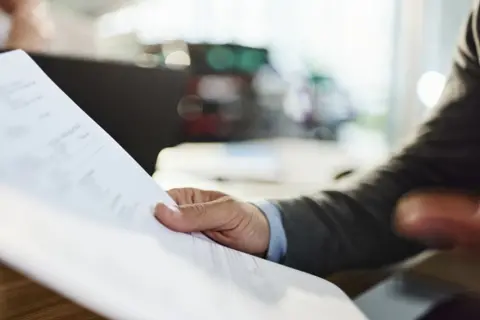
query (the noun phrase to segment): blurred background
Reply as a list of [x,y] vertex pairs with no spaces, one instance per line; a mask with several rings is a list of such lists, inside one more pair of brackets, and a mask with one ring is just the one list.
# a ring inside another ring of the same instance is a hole
[[[472,4],[471,0],[136,0],[49,0],[48,11],[54,30],[47,45],[37,52],[39,63],[58,85],[96,120],[151,174],[166,188],[185,185],[219,189],[236,195],[249,197],[290,196],[323,188],[350,173],[374,166],[402,144],[435,105],[444,86],[459,33]],[[71,64],[86,64],[82,72],[99,73],[102,64],[111,66],[100,71],[118,79],[118,74],[129,74],[128,79],[109,91],[109,81],[101,82],[105,89],[94,88],[85,74],[56,72],[65,58]],[[128,92],[132,99],[117,101],[115,106],[98,96],[115,95],[115,91]],[[164,76],[163,82],[143,75],[152,72]],[[181,90],[164,89],[175,81]],[[115,122],[123,113],[131,119]],[[140,101],[153,107],[139,108]],[[156,127],[165,129],[155,137]],[[55,60],[41,64],[45,57]],[[146,150],[137,152],[138,144]],[[87,88],[80,92],[73,88]]]

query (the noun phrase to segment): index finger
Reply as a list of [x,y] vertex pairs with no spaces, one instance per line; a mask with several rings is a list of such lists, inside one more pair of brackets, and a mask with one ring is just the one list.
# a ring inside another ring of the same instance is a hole
[[203,203],[213,201],[226,196],[225,194],[217,191],[205,190],[193,188],[176,188],[166,191],[172,199],[179,205],[183,205]]

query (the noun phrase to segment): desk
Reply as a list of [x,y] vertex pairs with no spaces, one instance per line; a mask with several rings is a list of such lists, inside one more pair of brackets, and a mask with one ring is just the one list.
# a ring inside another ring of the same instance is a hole
[[0,320],[97,320],[104,319],[92,313],[49,290],[33,282],[21,275],[5,266],[0,266]]

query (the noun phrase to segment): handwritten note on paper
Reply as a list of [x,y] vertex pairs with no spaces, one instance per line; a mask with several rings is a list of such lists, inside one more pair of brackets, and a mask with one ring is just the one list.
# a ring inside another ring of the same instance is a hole
[[103,315],[116,319],[322,319],[365,319],[338,288],[323,280],[187,235],[173,232],[160,225],[153,217],[152,210],[157,202],[173,203],[166,193],[136,164],[130,156],[55,85],[23,51],[0,54],[0,259],[66,296]]

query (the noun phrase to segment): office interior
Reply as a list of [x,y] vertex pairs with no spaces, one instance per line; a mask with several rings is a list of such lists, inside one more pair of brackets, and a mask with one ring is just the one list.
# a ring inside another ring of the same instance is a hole
[[[435,108],[447,80],[458,37],[472,4],[471,0],[141,0],[48,0],[48,11],[54,30],[47,46],[31,55],[50,77],[121,145],[163,188],[190,187],[219,190],[246,200],[291,197],[341,185],[381,163],[405,143],[417,127]],[[354,272],[355,278],[338,276],[332,278],[354,298],[392,274],[390,269],[375,272]],[[432,262],[421,271],[438,273],[439,266],[457,266],[460,262],[442,257],[440,262]]]
[[[50,0],[48,9],[55,29],[42,54],[139,68],[136,74],[151,72],[170,74],[183,86],[183,92],[168,89],[154,97],[148,97],[152,90],[163,91],[162,86],[131,76],[130,83],[104,84],[106,90],[115,91],[114,86],[135,87],[130,95],[152,100],[155,115],[149,115],[148,108],[137,112],[136,122],[155,120],[159,127],[170,127],[160,132],[157,143],[152,142],[154,138],[137,124],[124,124],[135,106],[133,100],[116,107],[108,105],[108,99],[91,99],[82,106],[96,117],[100,109],[108,110],[96,121],[111,127],[106,128],[121,143],[143,167],[161,183],[169,187],[188,184],[213,187],[249,197],[287,196],[321,188],[355,171],[362,171],[379,163],[401,146],[422,119],[433,109],[446,81],[459,32],[472,1],[382,1],[376,0],[354,1],[280,1],[146,0],[140,1],[104,0],[98,1]],[[72,98],[82,101],[86,92],[71,92],[75,81],[56,71],[46,70]],[[267,195],[240,184],[255,180],[268,181]],[[136,142],[120,129],[135,130]],[[138,151],[138,143],[152,146],[150,151]],[[77,82],[89,82],[87,69]],[[315,176],[318,163],[325,172]],[[87,67],[94,74],[96,66]],[[285,185],[293,185],[287,192]]]

